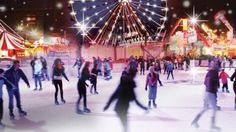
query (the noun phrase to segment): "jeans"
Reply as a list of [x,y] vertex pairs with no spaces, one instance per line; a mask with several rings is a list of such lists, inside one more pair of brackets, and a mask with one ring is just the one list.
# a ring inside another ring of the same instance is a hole
[[19,88],[14,89],[11,87],[7,87],[8,94],[9,98],[9,108],[10,112],[12,112],[14,107],[14,95],[15,97],[17,106],[20,111],[21,109],[21,101]]
[[45,80],[45,76],[48,81],[50,80],[48,73],[48,70],[46,69],[42,69],[42,80]]
[[38,87],[38,83],[41,90],[42,87],[41,76],[42,75],[36,74],[38,75],[34,75],[35,86],[36,90]]

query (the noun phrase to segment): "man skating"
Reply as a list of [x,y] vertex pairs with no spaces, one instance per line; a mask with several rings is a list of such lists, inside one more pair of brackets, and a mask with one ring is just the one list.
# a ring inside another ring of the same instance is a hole
[[13,112],[14,104],[13,100],[15,96],[16,99],[16,102],[20,116],[26,116],[27,114],[26,112],[22,110],[21,103],[19,87],[19,82],[22,78],[27,85],[29,89],[30,87],[30,85],[26,76],[24,73],[20,68],[20,62],[17,60],[16,59],[13,63],[13,65],[10,69],[5,72],[5,78],[9,81],[6,84],[9,97],[9,114],[11,119],[14,119],[15,117],[14,113]]

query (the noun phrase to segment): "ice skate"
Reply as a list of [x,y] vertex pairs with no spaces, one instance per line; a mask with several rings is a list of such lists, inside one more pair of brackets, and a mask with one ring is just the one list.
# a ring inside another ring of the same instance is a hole
[[15,116],[12,112],[8,115],[10,116],[10,120],[14,120],[15,118]]
[[0,129],[4,129],[5,127],[5,126],[1,121],[0,123]]
[[194,120],[191,124],[191,126],[197,129],[198,127],[199,129],[199,124],[195,121]]
[[78,114],[84,114],[84,112],[78,108],[76,110],[77,115]]
[[37,88],[36,88],[34,89],[33,90],[33,91],[37,91]]
[[87,113],[91,113],[91,110],[87,108],[84,108],[84,112]]
[[57,101],[55,101],[55,105],[59,105],[59,102]]
[[42,88],[40,88],[39,91],[42,91]]
[[61,100],[64,105],[65,103],[67,102],[63,99]]
[[226,89],[226,93],[230,93],[228,89]]
[[26,112],[22,110],[19,111],[19,116],[22,117],[27,116],[27,112]]

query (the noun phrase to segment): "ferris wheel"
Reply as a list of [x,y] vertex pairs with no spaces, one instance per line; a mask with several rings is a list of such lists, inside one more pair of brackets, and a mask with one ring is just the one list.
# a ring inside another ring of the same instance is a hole
[[123,43],[129,41],[142,41],[147,39],[152,40],[156,40],[160,37],[162,32],[165,28],[165,24],[167,20],[167,15],[168,9],[167,4],[167,0],[69,0],[68,2],[72,8],[71,14],[75,21],[74,28],[78,29],[78,34],[82,36],[87,41],[93,44],[102,44],[109,41],[113,43],[119,42]]

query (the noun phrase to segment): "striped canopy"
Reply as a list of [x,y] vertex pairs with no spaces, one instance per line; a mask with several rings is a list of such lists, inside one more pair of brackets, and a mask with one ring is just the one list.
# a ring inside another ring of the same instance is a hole
[[0,49],[3,50],[18,50],[25,49],[24,45],[23,44],[24,40],[22,38],[18,37],[15,35],[7,31],[2,27],[0,25]]

